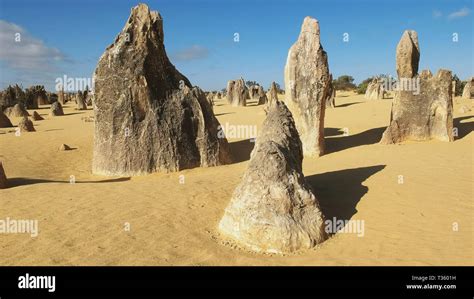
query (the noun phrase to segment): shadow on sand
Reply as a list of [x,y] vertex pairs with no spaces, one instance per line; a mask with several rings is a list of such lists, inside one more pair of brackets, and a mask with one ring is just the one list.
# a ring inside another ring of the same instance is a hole
[[385,168],[385,165],[375,165],[377,166],[364,167],[323,173],[321,174],[311,175],[306,177],[307,182],[312,186],[321,207],[323,213],[327,219],[331,219],[335,217],[339,220],[350,220],[353,215],[357,213],[356,206],[363,196],[368,192],[368,187],[361,184],[371,176]]
[[231,114],[235,114],[235,112],[224,112],[226,113],[221,113],[215,114],[216,117],[219,116]]
[[353,105],[363,103],[361,102],[354,102],[350,103],[347,103],[339,105],[334,106],[337,108],[342,107],[346,107],[351,106]]
[[[8,181],[8,188],[11,188],[19,186],[28,185],[47,183],[65,183],[70,184],[70,181],[55,180],[41,179],[27,178],[20,177],[16,178],[9,178]],[[109,183],[120,182],[129,181],[131,177],[125,177],[121,178],[109,179],[98,181],[76,181],[75,184],[88,183]]]
[[474,131],[474,121],[461,123],[462,120],[473,118],[474,120],[474,116],[463,116],[465,117],[460,117],[453,119],[453,123],[454,127],[458,129],[458,137],[455,139],[461,139],[473,131]]
[[233,163],[238,163],[249,160],[250,158],[250,154],[254,147],[255,143],[256,142],[251,142],[251,139],[247,139],[238,141],[230,143],[229,144],[230,149],[233,159]]
[[[386,127],[378,127],[380,128],[375,128],[353,135],[337,137],[338,138],[325,138],[326,150],[326,154],[328,154],[344,150],[350,148],[365,145],[374,144],[379,142]],[[325,134],[328,129],[328,136],[336,136],[335,132],[336,133],[343,132],[342,129],[329,128],[325,128]]]

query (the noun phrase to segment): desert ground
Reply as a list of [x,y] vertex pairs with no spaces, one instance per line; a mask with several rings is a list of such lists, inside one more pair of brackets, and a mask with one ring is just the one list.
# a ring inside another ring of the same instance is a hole
[[[254,253],[221,236],[216,227],[247,165],[254,143],[246,139],[228,139],[235,160],[233,164],[208,168],[196,168],[174,173],[159,173],[136,177],[106,177],[91,175],[94,123],[84,121],[86,117],[93,116],[93,110],[77,111],[72,103],[65,103],[65,116],[48,118],[49,104],[37,110],[46,120],[34,122],[36,131],[15,136],[14,128],[0,129],[0,155],[10,187],[0,191],[0,218],[39,220],[39,235],[34,238],[27,234],[0,234],[0,265],[461,265],[474,265],[473,246],[473,203],[474,101],[454,98],[454,125],[460,132],[454,142],[410,142],[399,145],[378,145],[384,129],[389,124],[391,100],[365,100],[364,96],[349,92],[337,92],[336,107],[325,111],[326,154],[318,158],[304,158],[303,171],[313,188],[327,218],[365,220],[365,236],[340,232],[314,248],[284,255]],[[265,117],[263,106],[251,101],[247,107],[232,107],[223,99],[215,103],[214,110],[220,124],[261,125]],[[71,151],[58,151],[60,144],[72,146]],[[75,177],[76,183],[70,184],[70,175]],[[20,118],[11,118],[15,126]],[[399,183],[399,175],[403,175],[403,184]],[[180,175],[184,175],[184,183],[180,183]],[[343,131],[348,128],[348,137]]]

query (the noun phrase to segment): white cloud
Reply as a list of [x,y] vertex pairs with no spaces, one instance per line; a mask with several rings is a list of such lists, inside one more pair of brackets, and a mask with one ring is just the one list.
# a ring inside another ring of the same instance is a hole
[[469,15],[470,11],[470,9],[466,7],[463,8],[448,15],[448,19],[452,19],[461,18]]
[[187,61],[201,59],[205,58],[208,56],[209,52],[207,48],[198,45],[194,45],[190,47],[189,48],[178,51],[172,55],[173,60],[182,61]]
[[67,60],[65,55],[56,48],[46,46],[43,41],[34,37],[19,25],[0,20],[0,61],[10,68],[15,70],[26,71],[37,71],[50,72],[56,69],[56,63]]

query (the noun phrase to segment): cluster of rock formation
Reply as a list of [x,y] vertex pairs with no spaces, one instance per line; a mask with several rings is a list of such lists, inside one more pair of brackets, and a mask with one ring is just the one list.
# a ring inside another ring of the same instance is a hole
[[467,82],[464,87],[463,89],[462,96],[463,99],[474,99],[474,77],[471,77]]
[[214,166],[229,163],[231,159],[227,139],[218,137],[218,129],[219,123],[215,117],[203,91],[197,87],[193,87],[187,78],[178,71],[170,62],[164,49],[163,20],[159,13],[151,10],[144,4],[140,4],[132,9],[131,14],[122,31],[101,57],[94,74],[95,89],[94,98],[95,129],[93,159],[93,172],[97,174],[112,175],[137,175],[159,171],[172,171],[201,166]]
[[368,85],[366,90],[365,97],[366,99],[373,100],[384,99],[385,91],[383,81],[378,78],[374,78]]
[[396,58],[398,81],[414,82],[418,81],[419,93],[412,90],[396,90],[392,106],[390,124],[385,131],[380,142],[383,144],[389,144],[398,143],[407,140],[414,140],[419,141],[433,139],[437,139],[443,141],[453,141],[453,120],[452,111],[453,107],[452,98],[452,76],[450,71],[446,70],[439,70],[437,74],[433,76],[430,71],[424,71],[418,76],[418,66],[420,53],[417,35],[416,31],[405,31],[397,47]]
[[226,94],[228,103],[232,105],[233,106],[246,106],[247,102],[247,101],[250,97],[248,88],[246,86],[243,78],[241,78],[237,80],[232,80],[228,81]]
[[50,100],[49,95],[45,90],[44,86],[38,85],[31,86],[24,90],[18,85],[13,86],[9,85],[4,91],[0,91],[0,109],[4,110],[9,107],[13,107],[14,105],[19,104],[28,109],[37,109],[39,105],[49,104]]
[[320,30],[318,21],[309,17],[305,17],[299,37],[295,44],[290,48],[285,68],[285,101],[294,118],[302,142],[304,154],[310,156],[321,156],[324,152],[324,126],[325,104],[330,88],[331,83],[327,55],[320,42]]
[[219,224],[219,228],[223,233],[256,251],[272,253],[283,253],[311,247],[323,241],[326,237],[323,226],[324,219],[317,200],[310,187],[305,180],[302,170],[302,162],[303,158],[302,145],[292,115],[283,102],[276,101],[269,104],[267,116],[256,140],[255,147],[252,152],[249,164],[241,182],[235,190],[231,200]]

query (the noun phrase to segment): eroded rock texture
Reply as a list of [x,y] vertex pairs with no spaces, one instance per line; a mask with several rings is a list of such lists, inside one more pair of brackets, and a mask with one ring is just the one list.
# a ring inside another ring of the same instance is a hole
[[474,77],[473,77],[468,80],[463,89],[462,96],[463,99],[474,99]]
[[33,123],[29,118],[25,116],[25,117],[22,118],[18,124],[18,128],[19,128],[21,132],[35,132],[35,129]]
[[382,81],[376,78],[374,78],[371,83],[368,84],[365,95],[364,97],[367,99],[372,100],[384,99],[384,85]]
[[271,103],[275,101],[278,101],[278,89],[275,82],[272,82],[268,91],[268,95],[267,96],[270,104]]
[[268,100],[267,96],[262,86],[258,86],[257,92],[258,104],[258,105],[262,105],[267,104]]
[[227,99],[228,103],[234,106],[246,106],[246,101],[250,96],[249,97],[249,92],[246,86],[243,78],[242,78],[238,80],[232,80],[228,81],[227,88]]
[[267,116],[256,140],[255,147],[252,152],[249,164],[241,182],[235,190],[231,200],[219,224],[219,229],[225,234],[255,251],[273,253],[283,253],[311,247],[323,241],[326,237],[323,226],[324,219],[319,207],[318,201],[306,181],[302,172],[302,165],[303,155],[301,142],[291,114],[282,101],[277,101],[269,104]]
[[420,141],[434,139],[445,141],[453,141],[453,119],[452,112],[453,108],[452,97],[452,78],[451,71],[445,70],[440,70],[434,77],[429,70],[422,71],[421,74],[417,75],[419,56],[420,55],[416,31],[405,31],[397,48],[397,70],[399,75],[398,82],[398,90],[395,92],[391,111],[390,124],[384,132],[380,143],[385,144],[399,143],[408,140]]
[[9,107],[4,111],[7,116],[10,117],[20,117],[29,116],[29,114],[26,109],[21,103],[18,103],[13,106],[14,107]]
[[203,91],[196,87],[192,87],[188,79],[179,72],[170,62],[165,52],[163,30],[163,20],[158,12],[149,10],[148,6],[140,4],[131,10],[131,14],[122,31],[101,57],[94,74],[95,87],[94,94],[95,130],[93,160],[93,172],[97,174],[110,175],[137,175],[160,171],[176,171],[187,168],[213,166],[230,163],[230,156],[227,139],[218,137],[218,122],[214,115]]
[[324,152],[324,126],[325,102],[328,96],[329,88],[331,83],[327,55],[320,42],[320,30],[318,21],[310,17],[305,17],[299,37],[295,44],[290,48],[285,68],[285,92],[286,98],[285,102],[293,115],[303,146],[303,151],[305,155],[312,156],[321,156]]

